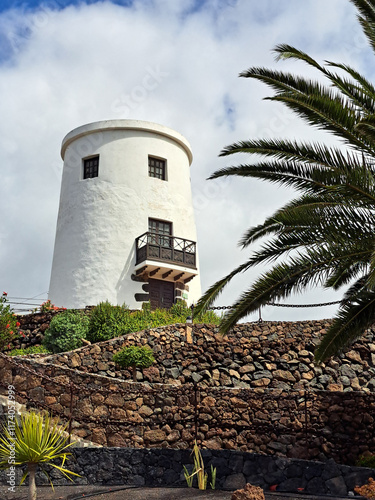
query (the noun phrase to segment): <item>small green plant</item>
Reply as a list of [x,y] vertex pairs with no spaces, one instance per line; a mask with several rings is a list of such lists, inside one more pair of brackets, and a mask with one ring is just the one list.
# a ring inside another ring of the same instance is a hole
[[6,292],[3,292],[0,298],[0,351],[3,351],[6,347],[10,348],[12,342],[18,335],[17,330],[20,324],[17,320],[9,303]]
[[211,481],[210,483],[211,489],[215,489],[216,483],[216,477],[217,469],[211,465]]
[[149,301],[145,301],[147,302],[143,302],[142,305],[141,309],[144,313],[146,316],[146,314],[151,315],[151,305]]
[[356,463],[356,466],[363,467],[371,468],[375,468],[375,455],[371,455],[367,456],[360,456]]
[[209,324],[213,324],[217,325],[219,324],[221,320],[221,316],[217,315],[214,311],[207,311],[203,314],[199,314],[195,319],[194,317],[194,322],[197,322]]
[[[191,475],[184,465],[184,476],[187,482],[188,487],[192,487],[194,475],[197,477],[198,488],[201,490],[207,490],[208,474],[205,470],[203,458],[200,450],[198,446],[197,441],[195,442],[192,453],[194,456],[194,465]],[[216,481],[216,474],[217,470],[211,464],[211,481],[210,483],[211,489],[215,489]]]
[[36,346],[31,346],[27,348],[23,349],[14,349],[8,352],[7,351],[7,355],[12,356],[18,356],[30,354],[47,354],[51,352],[52,351],[47,350],[44,346],[40,345],[34,345]]
[[149,347],[130,346],[120,351],[113,356],[113,361],[121,367],[126,368],[131,367],[133,372],[133,381],[137,380],[136,376],[136,372],[137,368],[143,369],[148,367],[152,365],[155,360],[153,355],[153,351]]
[[[48,473],[44,470],[43,465],[48,464],[60,471],[63,475],[72,480],[71,476],[79,476],[79,475],[65,468],[64,464],[68,456],[72,454],[66,450],[75,443],[68,443],[68,436],[62,435],[66,428],[58,427],[56,421],[54,424],[48,415],[43,415],[33,412],[20,416],[20,422],[14,420],[14,428],[9,426],[9,423],[3,425],[2,432],[0,436],[0,468],[14,471],[15,467],[25,465],[27,466],[20,483],[21,485],[29,474],[29,500],[36,500],[37,496],[35,477],[38,466],[40,466],[42,471],[48,478],[52,487],[53,485]],[[63,460],[60,466],[52,462],[59,459]]]
[[81,339],[86,339],[89,323],[89,317],[81,311],[67,310],[53,317],[49,327],[46,331],[45,336],[43,340],[43,344],[46,349],[54,353],[69,351],[78,348],[82,346]]
[[[187,485],[190,489],[193,486],[193,482],[194,476],[190,473],[185,465],[183,466],[184,472],[184,476],[187,483]],[[194,473],[194,470],[193,471]]]

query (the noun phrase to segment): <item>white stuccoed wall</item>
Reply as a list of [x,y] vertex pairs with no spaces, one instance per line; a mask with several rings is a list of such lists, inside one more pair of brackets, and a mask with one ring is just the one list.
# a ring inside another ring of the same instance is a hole
[[[112,120],[93,123],[75,129],[64,138],[61,153],[64,163],[58,219],[49,293],[50,300],[56,305],[71,308],[79,308],[106,300],[114,304],[126,304],[132,308],[141,308],[141,303],[134,300],[134,293],[142,293],[142,283],[130,280],[135,268],[135,239],[148,230],[149,217],[173,222],[173,236],[197,241],[192,201],[189,169],[192,158],[190,147],[185,138],[169,128],[152,123],[132,120]],[[148,155],[167,159],[167,181],[159,180],[148,176]],[[83,179],[83,158],[99,154],[99,178]],[[196,302],[201,294],[199,275],[189,282],[188,303]]]

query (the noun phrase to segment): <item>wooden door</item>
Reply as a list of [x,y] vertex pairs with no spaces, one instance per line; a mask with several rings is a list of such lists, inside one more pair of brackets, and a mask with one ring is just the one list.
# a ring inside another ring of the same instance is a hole
[[173,305],[174,301],[174,283],[172,282],[165,281],[153,279],[149,279],[149,293],[150,299],[151,309],[162,308],[169,309]]

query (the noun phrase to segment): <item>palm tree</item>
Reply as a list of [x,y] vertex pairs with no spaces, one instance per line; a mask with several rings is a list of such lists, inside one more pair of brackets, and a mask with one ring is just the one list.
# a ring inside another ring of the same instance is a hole
[[[235,275],[261,263],[272,263],[271,269],[260,276],[250,288],[242,294],[222,320],[220,327],[224,334],[239,320],[263,305],[280,300],[311,285],[321,285],[335,290],[347,286],[337,314],[315,353],[316,361],[321,362],[334,355],[361,335],[375,320],[375,123],[375,88],[369,81],[348,65],[327,61],[322,65],[307,54],[291,46],[283,44],[274,48],[278,59],[295,59],[312,66],[328,80],[329,86],[293,74],[255,67],[241,73],[241,77],[258,79],[271,87],[275,93],[269,100],[282,102],[311,125],[332,134],[341,141],[340,147],[330,147],[322,143],[275,139],[244,140],[224,148],[220,156],[227,156],[237,153],[262,155],[262,161],[226,167],[215,172],[209,179],[232,175],[255,178],[294,188],[299,196],[278,210],[261,224],[248,230],[240,242],[244,249],[261,238],[268,237],[267,242],[244,263],[209,288],[197,305],[197,313],[209,307]],[[358,19],[372,47],[375,52],[375,0],[350,0],[359,10]]]
[[[48,474],[43,468],[43,464],[48,464],[61,472],[61,473],[71,480],[70,475],[79,476],[79,475],[63,467],[68,455],[72,455],[66,449],[75,443],[68,444],[68,437],[63,435],[64,428],[58,427],[56,422],[52,425],[51,418],[47,415],[36,414],[34,411],[20,416],[20,422],[15,420],[14,425],[4,424],[0,438],[0,469],[7,469],[12,467],[26,465],[26,468],[20,483],[21,485],[29,474],[29,492],[28,496],[29,500],[36,500],[37,494],[35,479],[37,469],[40,465],[42,472],[49,478],[52,488],[53,486]],[[51,462],[58,459],[62,460],[61,466]]]

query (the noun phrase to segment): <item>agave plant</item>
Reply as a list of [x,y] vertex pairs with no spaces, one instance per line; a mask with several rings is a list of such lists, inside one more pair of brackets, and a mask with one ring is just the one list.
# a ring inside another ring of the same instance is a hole
[[[65,468],[64,464],[68,456],[72,454],[66,450],[75,443],[68,443],[69,436],[64,435],[65,427],[58,426],[57,422],[53,422],[51,418],[48,414],[45,415],[34,412],[30,412],[20,416],[20,421],[15,420],[14,424],[14,429],[8,425],[3,425],[2,432],[0,436],[0,469],[7,469],[13,466],[22,466],[26,465],[26,469],[22,477],[20,485],[22,485],[28,475],[29,477],[29,492],[28,496],[29,500],[36,500],[37,494],[35,478],[38,467],[38,465],[49,480],[53,489],[52,481],[48,473],[44,468],[43,465],[47,464],[59,470],[63,475],[72,481],[71,475],[76,476],[80,475]],[[53,461],[62,459],[61,465],[54,464]]]
[[[220,155],[225,156],[241,153],[260,160],[224,168],[214,173],[211,178],[233,175],[259,179],[295,189],[299,196],[278,210],[261,224],[248,230],[239,244],[248,249],[262,238],[267,239],[261,248],[251,254],[248,260],[209,288],[195,309],[200,312],[210,306],[223,289],[237,274],[260,264],[271,266],[235,302],[231,311],[226,313],[219,327],[224,334],[239,320],[263,305],[279,301],[310,286],[318,285],[336,290],[346,287],[338,312],[315,354],[316,361],[321,362],[336,354],[365,332],[375,320],[375,86],[353,68],[345,64],[327,61],[320,63],[304,52],[284,43],[275,48],[277,59],[293,59],[308,65],[327,80],[328,85],[293,74],[260,67],[253,67],[243,72],[240,76],[259,80],[269,86],[275,93],[269,100],[283,103],[310,125],[336,137],[340,142],[338,146],[321,143],[283,139],[253,139],[240,141],[225,148]],[[375,0],[350,0],[359,10],[359,21],[372,48],[375,52]]]

